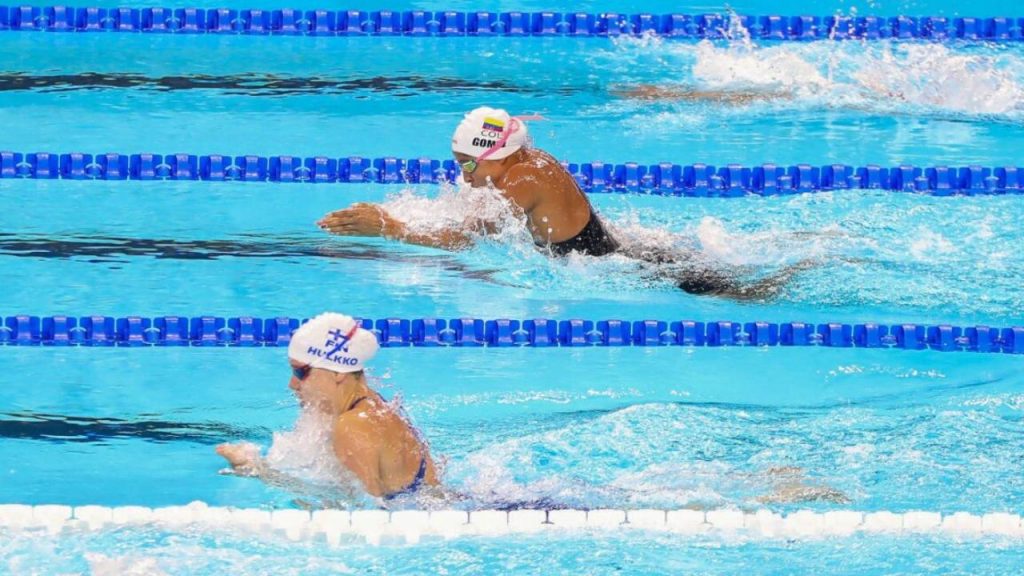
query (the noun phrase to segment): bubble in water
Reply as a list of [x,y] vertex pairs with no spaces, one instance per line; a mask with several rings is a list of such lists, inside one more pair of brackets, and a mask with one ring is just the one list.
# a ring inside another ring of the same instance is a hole
[[107,556],[101,553],[85,552],[85,559],[89,564],[91,573],[95,576],[162,576],[169,574],[158,567],[156,559],[152,558],[133,555],[117,556]]

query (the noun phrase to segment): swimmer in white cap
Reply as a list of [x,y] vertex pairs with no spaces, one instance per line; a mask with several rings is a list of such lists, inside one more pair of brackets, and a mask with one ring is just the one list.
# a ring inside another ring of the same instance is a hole
[[[617,250],[619,245],[609,233],[570,173],[550,154],[528,145],[527,118],[511,116],[505,110],[481,107],[466,114],[452,136],[452,152],[461,168],[463,179],[475,187],[492,186],[501,192],[525,219],[537,245],[555,255],[565,255],[572,251],[600,257]],[[381,236],[415,244],[458,250],[472,243],[471,236],[464,230],[451,229],[429,234],[410,233],[406,224],[392,217],[382,208],[374,204],[358,203],[347,209],[330,213],[318,222],[319,227],[335,234],[358,236]],[[488,224],[466,226],[470,231],[488,232]]]
[[[688,293],[721,295],[739,299],[762,299],[772,297],[784,286],[792,274],[807,267],[803,262],[751,283],[741,282],[692,252],[648,248],[631,240],[623,245],[610,233],[571,174],[550,154],[529,145],[527,117],[510,116],[505,110],[481,107],[466,114],[452,136],[452,152],[461,168],[463,179],[474,187],[493,186],[525,220],[537,246],[553,256],[563,256],[572,252],[593,256],[617,253],[656,266],[656,276],[669,278]],[[461,228],[450,228],[428,233],[411,233],[407,225],[376,204],[358,203],[348,208],[327,214],[317,223],[321,228],[334,234],[350,236],[379,236],[414,244],[449,249],[460,249],[472,244],[472,233],[491,233],[497,226],[488,222],[467,221]]]
[[[372,333],[360,327],[352,317],[336,313],[323,313],[309,320],[292,335],[288,353],[293,375],[289,383],[304,409],[320,411],[332,417],[333,425],[331,436],[333,452],[340,464],[352,472],[370,495],[389,499],[438,484],[437,472],[426,445],[400,412],[369,387],[364,372],[365,365],[378,351],[377,339]],[[216,450],[238,473],[262,477],[273,475],[253,444],[221,444]]]

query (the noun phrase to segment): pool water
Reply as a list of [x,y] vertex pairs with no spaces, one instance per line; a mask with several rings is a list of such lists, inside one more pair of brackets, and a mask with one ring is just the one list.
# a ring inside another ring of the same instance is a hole
[[[523,537],[515,540],[465,539],[443,543],[425,541],[416,545],[371,547],[346,543],[334,548],[320,543],[298,543],[248,536],[244,538],[205,533],[169,534],[141,531],[74,535],[60,538],[19,539],[3,546],[17,573],[44,573],[54,568],[65,573],[126,574],[216,574],[230,571],[243,573],[324,574],[412,574],[435,573],[483,574],[506,573],[543,574],[675,574],[680,573],[733,574],[739,565],[752,574],[800,573],[822,568],[837,573],[1000,574],[1022,561],[1020,546],[998,540],[967,541],[951,546],[948,541],[924,537],[906,537],[897,548],[889,537],[865,537],[797,543],[784,541],[758,542],[710,537],[689,539],[663,535],[643,536],[572,535]],[[116,556],[98,550],[136,550],[142,548],[146,551]],[[57,561],[40,561],[57,555]]]
[[[6,111],[0,148],[20,151],[429,157],[447,158],[449,135],[464,111],[485,103],[548,117],[529,125],[536,144],[564,160],[653,163],[1015,165],[1021,146],[1023,47],[1018,44],[852,42],[772,43],[581,39],[186,37],[5,33],[0,48],[9,57],[0,78],[0,104]],[[0,180],[0,283],[6,288],[4,314],[306,316],[330,309],[365,317],[659,319],[1020,325],[1023,214],[1016,195],[940,198],[879,190],[733,199],[594,194],[590,199],[620,237],[666,249],[693,250],[754,280],[796,264],[807,265],[776,296],[748,301],[685,294],[660,270],[621,257],[551,260],[536,251],[516,223],[461,253],[325,235],[312,224],[325,213],[357,201],[382,202],[396,215],[422,225],[463,216],[482,197],[459,186]],[[542,502],[571,508],[908,511],[1021,513],[1024,398],[1021,358],[1015,355],[875,349],[657,348],[383,349],[370,375],[388,398],[400,403],[443,461],[445,482],[465,496],[457,502],[400,500],[399,509],[446,506],[470,510]],[[283,349],[8,347],[0,353],[7,384],[0,391],[0,503],[159,507],[189,503],[269,509],[330,506],[373,509],[378,502],[340,497],[317,464],[316,422],[297,421]],[[0,573],[74,573],[677,573],[683,572],[1002,573],[1021,562],[1020,538],[861,535],[814,539],[582,531],[554,536],[474,537],[372,546],[361,540],[289,542],[280,535],[122,527],[51,535],[0,529]],[[243,440],[259,444],[304,481],[284,488],[221,473],[215,444]],[[622,98],[621,91],[645,83],[774,96],[750,102],[653,102]],[[850,501],[767,504],[783,467],[798,467],[805,482],[839,491]],[[879,2],[857,13],[957,14],[948,5]],[[741,13],[797,13],[807,6],[793,3],[733,5]],[[981,15],[1009,14],[1013,7],[995,1],[971,5]],[[587,2],[579,10],[622,9]],[[852,6],[816,6],[821,15]],[[491,9],[540,9],[530,3]]]

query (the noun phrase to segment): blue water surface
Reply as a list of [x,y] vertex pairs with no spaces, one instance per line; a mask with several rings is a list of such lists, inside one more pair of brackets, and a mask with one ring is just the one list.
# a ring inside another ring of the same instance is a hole
[[[588,38],[319,38],[0,33],[2,150],[447,158],[451,132],[464,112],[483,103],[547,117],[529,125],[535,144],[568,161],[782,164],[1012,166],[1020,162],[1024,59],[1020,44],[881,42],[750,43],[736,30],[728,42]],[[939,198],[871,190],[725,200],[596,193],[590,199],[619,239],[709,260],[748,284],[799,267],[778,291],[749,299],[689,295],[679,289],[672,270],[623,257],[548,259],[514,225],[457,253],[374,239],[329,237],[313,225],[325,212],[369,200],[419,223],[462,215],[467,191],[426,185],[43,181],[0,179],[0,285],[5,288],[2,314],[307,316],[330,309],[367,317],[658,319],[1019,325],[1022,218],[1018,195]],[[372,380],[422,431],[458,499],[396,501],[397,508],[522,506],[538,502],[572,507],[907,511],[1017,512],[1024,497],[1021,358],[1015,355],[878,349],[657,348],[453,349],[387,348],[374,361]],[[269,509],[330,506],[372,509],[381,505],[306,476],[284,487],[224,474],[215,444],[247,440],[313,462],[317,446],[288,391],[284,349],[5,347],[0,352],[0,503],[163,506],[192,502]],[[478,538],[376,548],[360,542],[286,544],[276,538],[132,528],[94,533],[0,534],[0,570],[15,573],[470,573],[928,573],[1001,574],[1020,562],[1020,541],[858,537],[810,542],[581,533],[552,538]],[[815,4],[815,14],[958,14],[963,10],[937,1]],[[722,5],[582,2],[564,10],[725,12]],[[830,501],[771,502],[781,483],[792,479],[842,495]],[[552,8],[534,3],[398,3],[392,9],[535,10]],[[733,3],[739,12],[797,14],[810,8],[790,1]],[[1011,14],[1017,6],[992,0],[969,6],[979,16]],[[676,97],[654,100],[635,97],[652,86]],[[381,9],[358,1],[351,9]]]

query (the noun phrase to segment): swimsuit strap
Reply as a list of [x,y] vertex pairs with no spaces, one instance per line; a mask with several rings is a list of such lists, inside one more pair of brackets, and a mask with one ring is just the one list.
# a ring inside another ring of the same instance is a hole
[[[366,395],[368,396],[363,396],[356,399],[350,404],[346,411],[350,411],[356,407],[359,403],[365,400],[371,399],[371,395]],[[379,400],[384,401],[382,397],[378,393],[374,392],[373,395]]]
[[369,398],[369,396],[363,396],[358,398],[350,404],[346,412],[349,411],[353,410],[359,403]]

